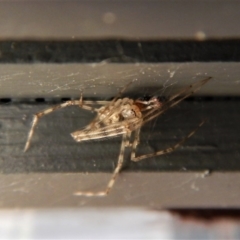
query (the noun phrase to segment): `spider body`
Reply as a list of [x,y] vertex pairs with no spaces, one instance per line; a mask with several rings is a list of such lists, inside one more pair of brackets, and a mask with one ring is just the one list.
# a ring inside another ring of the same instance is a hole
[[161,102],[159,102],[157,97],[152,97],[149,101],[135,100],[128,98],[118,99],[113,105],[109,106],[103,106],[96,110],[98,114],[97,115],[93,122],[81,130],[71,133],[71,135],[76,142],[86,141],[92,139],[101,139],[101,138],[117,136],[124,134],[130,133],[138,128],[142,125],[143,115],[147,113],[151,109],[157,109],[161,107]]

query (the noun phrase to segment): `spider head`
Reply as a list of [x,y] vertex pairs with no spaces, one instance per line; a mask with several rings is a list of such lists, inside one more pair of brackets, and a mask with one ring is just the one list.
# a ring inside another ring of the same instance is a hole
[[142,110],[140,111],[149,110],[155,108],[161,108],[163,104],[166,100],[166,98],[164,97],[155,96],[151,97],[147,96],[143,96],[145,97],[140,98],[135,101],[135,104]]
[[166,100],[165,97],[154,96],[150,98],[148,102],[148,109],[157,108],[161,108],[163,104]]

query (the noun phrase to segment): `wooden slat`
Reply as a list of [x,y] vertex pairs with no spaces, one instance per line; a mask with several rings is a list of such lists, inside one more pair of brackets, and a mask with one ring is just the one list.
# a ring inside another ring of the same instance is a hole
[[128,1],[127,5],[120,1],[57,1],[2,1],[0,4],[0,24],[1,38],[8,39],[68,39],[72,40],[77,39],[90,39],[123,38],[144,39],[161,38],[165,39],[174,38],[188,38],[204,39],[205,37],[216,38],[220,38],[239,37],[240,33],[239,28],[239,7],[240,3],[237,1],[194,1],[188,0],[183,2],[175,1],[146,1]]
[[140,96],[146,94],[157,94],[173,92],[178,88],[186,86],[209,76],[214,78],[200,90],[195,95],[220,96],[240,96],[239,86],[240,62],[196,62],[174,63],[170,62],[168,63],[93,63],[86,64],[78,63],[65,63],[59,64],[55,63],[13,64],[0,64],[0,74],[0,98],[26,99],[37,98],[50,98],[73,97],[78,98],[81,90],[85,98],[108,99],[115,96],[118,90],[130,82],[136,80],[126,92],[128,96]]

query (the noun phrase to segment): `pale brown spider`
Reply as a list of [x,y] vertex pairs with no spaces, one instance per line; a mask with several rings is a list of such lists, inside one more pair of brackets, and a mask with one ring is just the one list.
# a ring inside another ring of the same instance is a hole
[[[81,96],[80,100],[71,100],[40,112],[34,115],[31,129],[30,129],[24,150],[25,152],[29,148],[30,142],[39,118],[58,109],[73,105],[77,105],[86,110],[94,111],[98,114],[91,123],[81,130],[71,133],[74,140],[78,142],[122,135],[122,140],[117,165],[109,182],[105,190],[97,192],[82,192],[84,191],[75,192],[74,195],[93,196],[104,196],[108,194],[112,188],[119,173],[122,167],[124,158],[124,152],[126,147],[131,148],[131,160],[135,162],[148,158],[169,153],[173,151],[180,146],[197,131],[197,129],[203,125],[205,121],[202,121],[198,126],[179,142],[169,148],[152,153],[140,156],[136,156],[136,149],[140,139],[140,128],[146,123],[160,115],[168,109],[176,105],[186,98],[188,97],[198,90],[212,78],[209,77],[182,89],[162,103],[157,97],[150,98],[149,100],[139,100],[141,99],[134,100],[130,98],[120,98],[121,95],[128,86],[129,84],[123,88],[115,98],[111,101],[83,101],[82,96]],[[134,135],[134,139],[132,143],[129,142],[133,133]],[[98,108],[91,107],[93,105],[97,105],[103,105]]]

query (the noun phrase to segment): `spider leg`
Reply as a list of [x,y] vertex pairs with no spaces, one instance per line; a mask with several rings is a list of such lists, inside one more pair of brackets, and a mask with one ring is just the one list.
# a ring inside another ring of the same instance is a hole
[[30,142],[34,132],[34,130],[40,118],[43,117],[43,116],[53,112],[54,111],[59,109],[62,108],[75,105],[78,105],[82,108],[91,111],[96,111],[98,110],[94,108],[85,104],[85,103],[86,102],[81,100],[82,97],[81,96],[80,100],[71,100],[61,104],[55,106],[44,110],[35,114],[34,115],[31,128],[29,132],[27,140],[25,146],[24,151],[25,153],[28,149],[30,145]]
[[197,91],[205,84],[210,80],[212,79],[212,77],[208,77],[208,78],[202,80],[191,85],[186,88],[184,88],[178,92],[170,98],[169,98],[167,102],[162,105],[160,109],[157,110],[154,108],[144,115],[144,124],[155,118],[163,113],[170,108],[171,108],[178,104],[186,98],[190,96]]
[[[89,100],[85,100],[82,102],[86,105],[104,105],[109,104],[110,101],[103,100],[93,101]],[[81,98],[80,99],[81,101]]]
[[123,134],[123,136],[120,151],[118,159],[118,162],[116,167],[109,182],[108,183],[106,189],[102,191],[96,192],[90,192],[79,191],[74,193],[74,195],[79,196],[85,196],[89,197],[96,196],[105,196],[109,194],[109,193],[112,189],[116,180],[117,176],[118,176],[121,169],[123,165],[124,155],[125,147],[128,135],[127,133]]
[[175,150],[179,147],[188,139],[204,124],[206,120],[203,120],[198,126],[185,137],[180,141],[174,145],[170,147],[163,150],[158,151],[153,153],[141,155],[136,157],[135,152],[136,146],[135,149],[133,145],[133,147],[131,155],[131,161],[137,162],[142,160],[148,158],[156,156],[162,155],[173,152]]
[[141,128],[139,128],[135,130],[135,134],[133,143],[132,144],[131,158],[132,159],[130,160],[135,159],[136,154],[136,150],[138,143],[139,145],[140,137],[140,132]]

